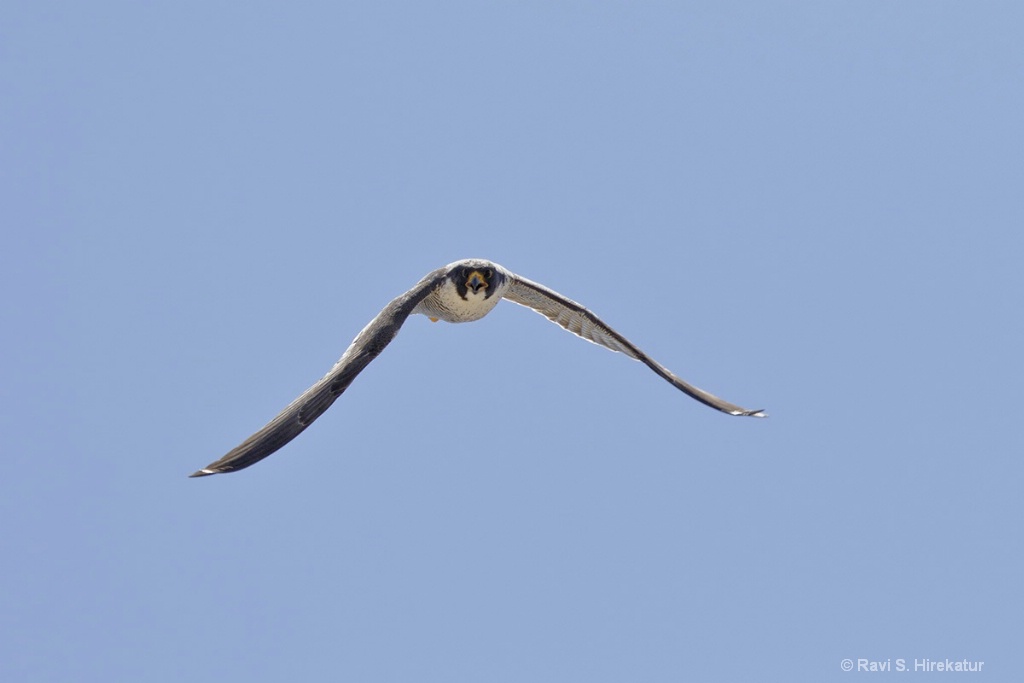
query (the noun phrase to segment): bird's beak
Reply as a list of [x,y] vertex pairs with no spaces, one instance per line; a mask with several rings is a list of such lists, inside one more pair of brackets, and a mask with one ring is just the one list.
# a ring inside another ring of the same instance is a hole
[[466,283],[467,287],[471,289],[475,294],[481,288],[487,288],[488,286],[486,281],[479,271],[472,271],[469,276]]

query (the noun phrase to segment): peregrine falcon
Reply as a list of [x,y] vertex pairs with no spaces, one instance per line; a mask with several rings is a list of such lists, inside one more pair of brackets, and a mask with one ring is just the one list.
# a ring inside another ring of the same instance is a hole
[[496,263],[481,259],[468,259],[454,262],[427,275],[408,291],[391,301],[357,336],[331,370],[262,428],[220,459],[189,476],[196,477],[241,470],[272,454],[292,440],[323,413],[348,387],[359,373],[392,341],[407,318],[416,313],[425,315],[435,322],[442,320],[453,323],[469,322],[481,319],[503,298],[536,311],[579,337],[641,362],[678,389],[700,402],[727,414],[739,416],[767,417],[763,410],[749,410],[721,399],[686,382],[650,357],[580,304],[546,287],[511,272]]

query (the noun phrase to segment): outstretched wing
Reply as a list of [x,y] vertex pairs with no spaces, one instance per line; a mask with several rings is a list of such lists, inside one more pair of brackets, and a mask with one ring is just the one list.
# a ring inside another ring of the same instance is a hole
[[290,404],[266,425],[220,459],[189,476],[197,477],[240,470],[253,464],[275,452],[293,439],[322,414],[348,387],[355,378],[394,338],[405,321],[419,302],[442,281],[444,269],[440,269],[428,275],[409,291],[390,302],[359,334],[329,372]]
[[693,398],[713,408],[732,415],[743,416],[767,417],[763,410],[749,410],[726,401],[688,383],[648,356],[628,340],[610,327],[582,305],[544,286],[513,274],[504,298],[518,304],[531,308],[571,332],[586,340],[624,354],[643,363],[674,386]]

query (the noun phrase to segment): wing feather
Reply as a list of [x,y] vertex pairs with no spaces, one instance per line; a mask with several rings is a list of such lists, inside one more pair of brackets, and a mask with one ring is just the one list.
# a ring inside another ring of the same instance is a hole
[[243,469],[274,453],[297,436],[329,408],[348,387],[358,374],[394,339],[402,325],[419,302],[442,281],[444,269],[439,269],[429,274],[410,290],[392,301],[363,329],[328,373],[314,384],[263,427],[221,458],[189,476],[199,477]]
[[503,297],[513,302],[532,309],[569,331],[586,340],[624,354],[643,363],[664,379],[683,392],[704,404],[731,415],[744,416],[767,417],[763,410],[749,410],[724,400],[688,383],[654,360],[580,304],[544,286],[512,273],[509,286]]

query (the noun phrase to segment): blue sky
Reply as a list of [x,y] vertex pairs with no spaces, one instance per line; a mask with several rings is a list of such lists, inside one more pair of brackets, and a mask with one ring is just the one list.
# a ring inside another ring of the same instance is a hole
[[[47,3],[14,1],[0,9],[0,273],[4,320],[3,607],[0,611],[0,679],[7,681],[512,681],[853,680],[841,660],[982,659],[984,680],[1020,680],[1022,620],[1021,307],[1024,210],[1024,13],[1016,3],[880,2],[798,3]],[[639,364],[573,337],[531,312],[506,302],[475,325],[434,325],[416,316],[328,413],[284,450],[242,473],[191,481],[186,475],[228,451],[322,375],[384,304],[441,264],[480,255],[579,300],[680,376],[733,402],[770,411],[770,420],[730,419],[686,398]]]

